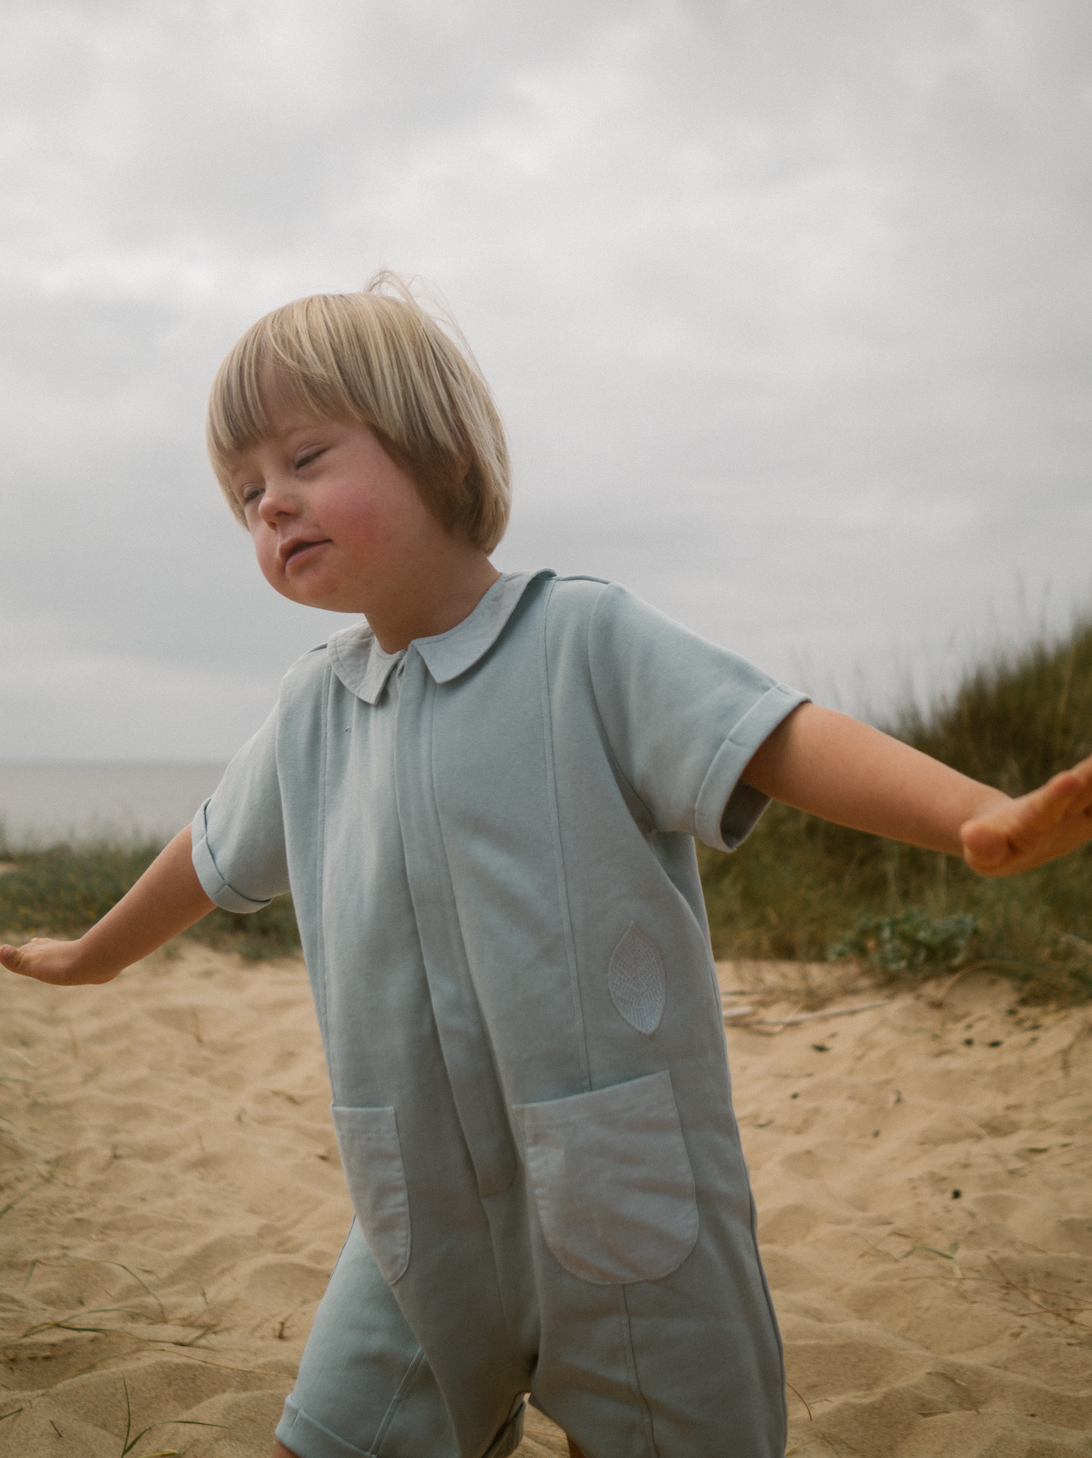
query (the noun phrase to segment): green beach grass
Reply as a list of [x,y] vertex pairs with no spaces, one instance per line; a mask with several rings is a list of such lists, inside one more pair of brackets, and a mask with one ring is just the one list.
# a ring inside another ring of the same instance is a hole
[[[742,848],[730,857],[698,846],[714,950],[720,958],[819,960],[848,955],[870,964],[878,978],[907,984],[949,969],[990,968],[1012,977],[1026,1000],[1065,1002],[1092,999],[1092,847],[1016,878],[992,880],[976,877],[957,859],[902,846],[826,823],[775,803]],[[1082,622],[1062,642],[1041,641],[970,671],[953,696],[926,715],[906,712],[887,730],[967,774],[1018,795],[1092,752],[1092,622]],[[8,936],[77,935],[119,900],[157,853],[158,844],[125,845],[99,843],[0,853],[12,867],[0,879],[0,927]],[[291,901],[286,895],[251,917],[215,911],[186,934],[253,960],[288,955],[300,947]]]
[[[158,842],[126,844],[91,842],[73,845],[63,844],[36,851],[0,850],[0,857],[12,868],[0,877],[0,925],[5,935],[24,939],[34,935],[77,936],[107,912],[132,886],[162,848]],[[299,937],[290,896],[280,896],[260,912],[243,916],[216,909],[184,934],[255,961],[299,952]]]

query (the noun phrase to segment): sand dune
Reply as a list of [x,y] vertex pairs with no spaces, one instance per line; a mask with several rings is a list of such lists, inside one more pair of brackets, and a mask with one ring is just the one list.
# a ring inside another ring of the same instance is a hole
[[936,1007],[937,987],[853,1017],[818,1020],[777,1029],[733,1029],[729,1035],[738,1110],[761,1218],[759,1234],[785,1337],[792,1421],[789,1450],[794,1453],[1032,1458],[1092,1452],[1092,1211],[1090,1196],[1092,1015],[1088,1010],[1052,1013],[1016,1008],[1004,981],[983,977],[962,979]]
[[[767,1025],[729,1026],[736,1099],[761,1216],[762,1244],[786,1339],[792,1454],[914,1458],[1048,1458],[1092,1453],[1092,1207],[1089,1184],[1092,1011],[1046,1012],[1015,1008],[1004,982],[964,977],[934,1006],[939,987],[895,997],[831,980],[830,970],[738,964],[721,968],[729,1006],[750,1006]],[[0,1455],[117,1457],[140,1430],[131,1458],[179,1451],[196,1458],[264,1458],[317,1302],[351,1217],[327,1109],[329,1095],[303,969],[297,962],[251,966],[185,942],[104,987],[62,992],[6,977],[0,991]],[[775,1020],[813,1009],[824,984],[840,1008],[886,997],[879,1009],[779,1026]],[[560,1433],[533,1413],[520,1458],[564,1454]]]

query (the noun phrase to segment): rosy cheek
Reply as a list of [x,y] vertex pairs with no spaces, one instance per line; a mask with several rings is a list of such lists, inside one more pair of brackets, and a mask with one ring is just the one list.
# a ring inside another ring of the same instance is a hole
[[341,520],[330,520],[330,527],[343,541],[376,546],[385,544],[398,534],[400,512],[388,504],[357,504],[354,510],[347,512]]

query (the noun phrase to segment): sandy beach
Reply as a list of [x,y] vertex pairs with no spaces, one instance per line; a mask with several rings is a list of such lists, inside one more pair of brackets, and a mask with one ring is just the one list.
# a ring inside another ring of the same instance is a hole
[[[728,1033],[738,1113],[759,1207],[762,1249],[786,1340],[791,1454],[913,1458],[1049,1458],[1092,1453],[1092,1009],[1021,1009],[1002,980],[973,975],[900,995],[853,981],[852,972],[774,964],[725,964],[720,969],[730,1015]],[[329,1093],[303,967],[296,961],[255,965],[182,941],[103,987],[59,991],[5,975],[0,996],[0,1454],[14,1458],[185,1454],[195,1458],[265,1458],[311,1319],[351,1218],[328,1112]],[[565,1453],[557,1428],[531,1412],[521,1458]]]

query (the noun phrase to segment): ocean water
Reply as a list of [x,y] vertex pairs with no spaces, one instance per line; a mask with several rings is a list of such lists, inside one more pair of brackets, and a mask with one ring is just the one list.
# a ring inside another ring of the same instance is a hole
[[0,764],[0,831],[10,847],[43,846],[65,840],[154,838],[165,842],[184,826],[219,781],[225,765],[215,764],[106,765],[84,764]]

